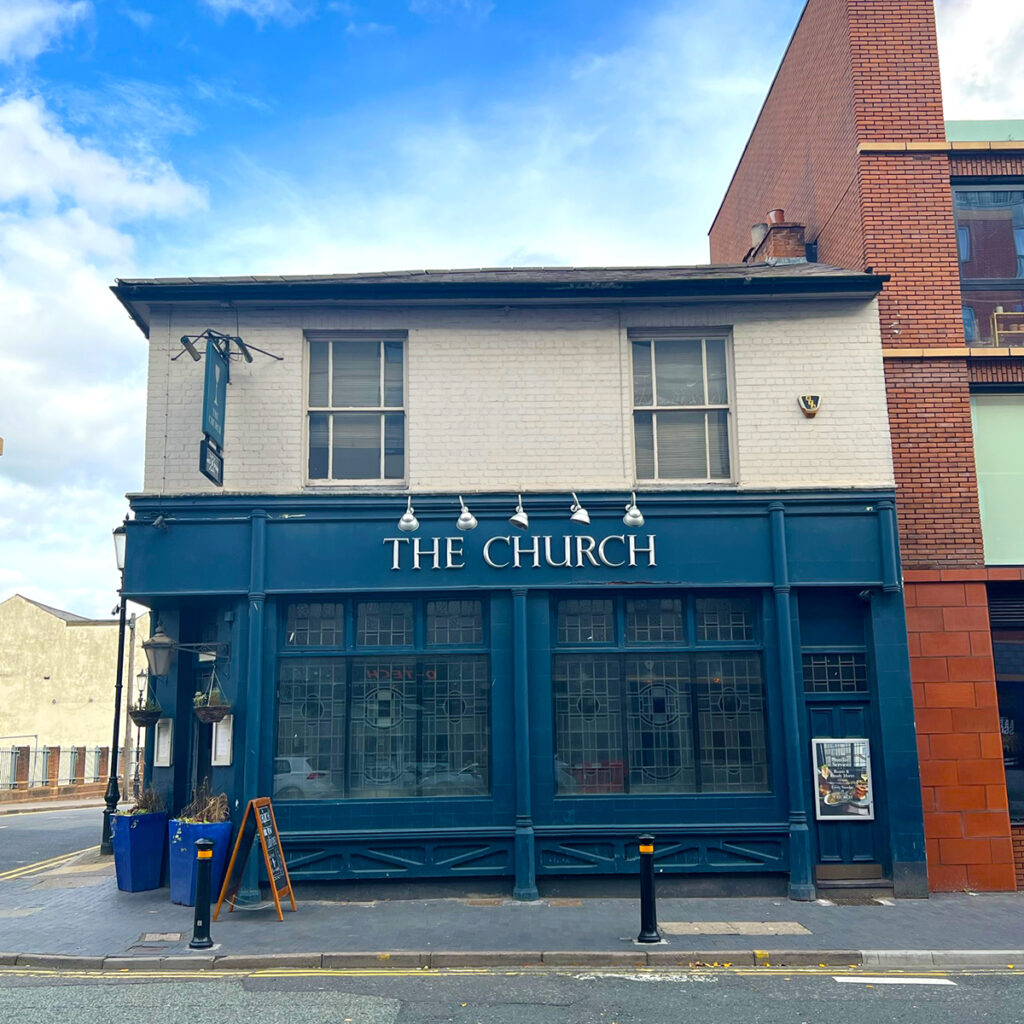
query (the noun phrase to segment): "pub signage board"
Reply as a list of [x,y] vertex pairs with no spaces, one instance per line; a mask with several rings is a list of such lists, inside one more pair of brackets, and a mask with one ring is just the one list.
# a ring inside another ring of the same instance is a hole
[[812,744],[816,798],[816,819],[823,820],[869,821],[875,818],[871,770],[870,741],[866,738],[813,738]]
[[205,436],[212,440],[218,449],[224,449],[224,436],[227,382],[229,374],[227,353],[211,341],[207,344],[205,352],[206,360],[202,414],[202,431]]

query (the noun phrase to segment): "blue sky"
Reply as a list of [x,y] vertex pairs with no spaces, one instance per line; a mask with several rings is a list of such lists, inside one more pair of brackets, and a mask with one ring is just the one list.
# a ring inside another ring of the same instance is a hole
[[[146,343],[106,290],[115,277],[336,271],[458,266],[698,263],[707,261],[707,229],[798,17],[803,0],[230,0],[0,0],[0,437],[0,601],[14,591],[91,616],[109,612],[117,585],[108,533],[126,512],[125,493],[141,489]],[[1024,16],[998,0],[939,0],[947,117],[1024,117],[1019,53],[1024,49]]]

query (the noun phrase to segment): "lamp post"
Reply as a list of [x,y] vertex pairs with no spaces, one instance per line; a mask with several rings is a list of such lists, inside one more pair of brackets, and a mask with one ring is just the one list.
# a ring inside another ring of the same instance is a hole
[[[136,736],[133,779],[133,797],[137,802],[140,792],[140,771],[142,750],[141,745],[141,727],[136,727]],[[145,698],[148,688],[148,675],[146,670],[140,670],[137,677],[138,693],[138,706],[146,706]]]
[[113,735],[109,761],[109,777],[105,796],[100,851],[100,855],[111,855],[113,851],[111,839],[111,816],[115,813],[120,796],[118,781],[118,754],[120,738],[120,720],[123,685],[124,655],[124,646],[126,622],[126,603],[123,595],[126,539],[126,527],[122,524],[113,530],[113,536],[117,566],[120,574],[119,601],[119,630],[114,709]]

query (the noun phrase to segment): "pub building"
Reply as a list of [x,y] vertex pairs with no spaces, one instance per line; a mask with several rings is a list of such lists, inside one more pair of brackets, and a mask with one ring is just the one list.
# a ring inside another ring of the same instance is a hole
[[[125,596],[152,609],[155,639],[173,651],[169,671],[150,682],[164,713],[146,746],[150,780],[176,811],[203,777],[228,795],[237,823],[249,798],[271,796],[293,880],[500,879],[518,899],[532,899],[555,879],[627,875],[638,870],[637,834],[655,834],[657,871],[738,892],[771,885],[797,899],[865,878],[902,896],[926,896],[925,852],[876,296],[885,278],[791,259],[763,265],[609,269],[538,268],[291,277],[119,280],[112,289],[150,342],[145,480],[128,520]],[[229,711],[218,724],[199,721],[192,704],[222,698]]]

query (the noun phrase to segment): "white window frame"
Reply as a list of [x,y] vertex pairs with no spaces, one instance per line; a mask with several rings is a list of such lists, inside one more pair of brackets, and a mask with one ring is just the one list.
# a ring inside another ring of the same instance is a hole
[[[402,330],[366,331],[341,331],[316,330],[304,332],[303,383],[303,479],[308,487],[349,487],[372,486],[400,488],[407,484],[409,472],[408,461],[409,450],[407,397],[408,393],[408,333]],[[310,347],[313,342],[328,343],[328,374],[329,386],[333,376],[334,342],[376,342],[379,347],[379,380],[381,404],[374,406],[311,406],[310,401]],[[380,418],[380,456],[378,477],[366,478],[334,478],[331,474],[333,467],[333,453],[334,413],[378,414]],[[328,416],[328,475],[324,477],[310,477],[309,472],[310,440],[310,420],[312,414],[324,414]],[[397,343],[402,345],[402,404],[398,406],[384,406],[384,343]],[[403,418],[403,475],[399,477],[385,477],[385,416],[399,413]]]
[[[697,483],[722,486],[735,483],[737,456],[735,448],[733,406],[736,397],[733,376],[732,332],[725,328],[696,331],[689,329],[650,329],[630,328],[627,333],[627,342],[629,346],[632,453],[635,481],[647,484],[680,483]],[[724,411],[726,415],[726,428],[729,463],[729,476],[715,477],[710,476],[710,448],[705,424],[705,459],[706,475],[701,477],[670,477],[659,474],[658,455],[657,413],[674,411],[697,412]],[[699,405],[657,405],[657,365],[656,346],[659,341],[700,341],[705,404]],[[706,343],[711,340],[724,342],[727,403],[707,403],[708,381]],[[635,400],[635,386],[634,343],[649,342],[651,346],[651,368],[652,400],[650,405],[636,405]],[[638,412],[652,414],[652,454],[655,475],[643,478],[638,473],[636,459],[636,416]]]

